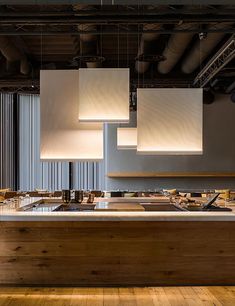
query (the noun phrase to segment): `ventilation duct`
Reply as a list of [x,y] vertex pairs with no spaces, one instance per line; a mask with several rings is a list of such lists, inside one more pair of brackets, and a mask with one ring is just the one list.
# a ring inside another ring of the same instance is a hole
[[18,61],[20,61],[20,71],[21,73],[26,75],[29,74],[30,70],[30,65],[28,61],[26,56],[16,48],[16,46],[11,42],[9,38],[4,36],[0,36],[0,51],[7,60],[10,63]]
[[[199,40],[194,44],[190,52],[183,62],[181,67],[183,72],[187,74],[189,74],[196,70],[200,65],[207,57],[216,46],[223,38],[226,34],[226,32],[221,32],[223,33],[208,33],[206,37]],[[220,23],[222,24],[217,24],[210,27],[209,29],[214,30],[219,29],[217,30],[225,29],[232,25],[232,23]]]
[[[137,57],[144,54],[148,54],[150,48],[153,41],[157,40],[158,36],[159,38],[160,33],[143,33],[141,39],[138,51]],[[141,74],[147,71],[150,65],[150,62],[136,60],[135,67],[136,71]],[[159,30],[161,27],[161,25],[159,24],[147,24],[143,26],[143,30]]]
[[[80,40],[83,42],[88,42],[95,41],[97,40],[97,36],[93,34],[80,34]],[[78,27],[79,31],[83,31],[92,32],[96,31],[96,27],[95,25],[85,24],[82,24],[78,25]]]
[[[172,70],[179,60],[183,54],[188,45],[192,39],[194,33],[188,32],[184,32],[186,33],[176,33],[171,35],[166,47],[165,48],[162,55],[167,59],[159,63],[158,67],[158,71],[163,74],[167,74],[168,73]],[[174,29],[179,30],[187,30],[191,28],[193,24],[181,24],[183,25],[179,25]]]
[[235,81],[233,81],[227,88],[225,92],[228,93],[230,93],[235,90]]
[[232,102],[235,103],[235,92],[232,92],[231,97],[230,97]]
[[[97,35],[91,34],[81,34],[80,37],[80,54],[83,55],[94,55],[94,58],[97,54],[97,48],[98,44]],[[89,32],[93,31],[93,32],[97,30],[97,28],[95,25],[85,24],[81,24],[83,25],[79,25],[78,28],[81,31],[85,31]],[[97,68],[102,66],[100,61],[86,61],[87,68]]]
[[[93,55],[97,56],[97,48],[98,44],[97,35],[87,33],[89,34],[80,34],[80,55],[89,55],[89,56]],[[79,24],[78,26],[78,30],[80,31],[95,32],[97,29],[96,25],[90,24]],[[77,11],[81,10],[85,10],[89,12],[89,10],[94,10],[94,7],[85,5],[78,5],[80,4],[72,6],[76,12]],[[102,66],[100,61],[93,61],[91,62],[86,62],[87,68],[97,68]]]

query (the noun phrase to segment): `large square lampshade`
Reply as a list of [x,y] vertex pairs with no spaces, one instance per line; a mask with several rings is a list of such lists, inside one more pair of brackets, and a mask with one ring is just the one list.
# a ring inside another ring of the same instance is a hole
[[90,124],[79,123],[77,115],[78,113],[78,81],[79,75],[77,70],[43,70],[40,75],[40,92],[41,122],[40,127],[41,133],[40,137],[41,141],[40,148],[40,158],[44,161],[54,160],[63,161],[90,160],[99,160],[103,158],[103,133],[102,124],[88,123]]
[[203,154],[203,100],[202,89],[181,88],[173,89],[166,88],[164,89],[138,89],[137,94],[137,152],[145,154],[157,154],[161,155],[170,154],[190,154],[192,155]]
[[117,128],[117,145],[118,149],[136,149],[137,147],[137,128],[131,127],[119,127],[121,128]]
[[79,97],[78,101],[79,105],[79,110],[78,115],[79,121],[108,122],[129,122],[129,69],[123,68],[81,68],[79,71]]

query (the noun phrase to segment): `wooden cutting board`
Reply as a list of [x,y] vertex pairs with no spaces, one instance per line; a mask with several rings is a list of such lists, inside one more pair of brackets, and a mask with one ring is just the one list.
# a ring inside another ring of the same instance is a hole
[[111,202],[113,203],[107,202],[100,202],[96,204],[95,209],[97,211],[143,211],[145,210],[143,206],[141,204],[137,203],[130,203],[126,202],[118,203]]
[[104,202],[125,203],[136,203],[145,202],[164,203],[169,203],[170,201],[169,197],[164,196],[160,195],[162,196],[152,197],[131,197],[127,198],[123,197],[114,197],[108,198],[109,197],[102,198],[98,198],[100,197],[95,198],[95,202]]

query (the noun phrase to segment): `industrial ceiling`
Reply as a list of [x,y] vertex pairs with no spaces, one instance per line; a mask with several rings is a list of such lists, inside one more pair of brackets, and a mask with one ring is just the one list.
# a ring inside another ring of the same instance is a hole
[[[215,1],[203,1],[203,5],[198,5],[199,1],[170,1],[171,5],[164,1],[152,1],[156,4],[150,5],[151,1],[100,1],[74,1],[61,5],[61,1],[52,1],[46,0],[46,4],[34,5],[40,1],[21,1],[24,5],[14,4],[19,1],[8,1],[0,6],[0,89],[10,91],[39,91],[39,69],[76,69],[80,67],[130,67],[131,79],[131,85],[134,92],[137,87],[193,87],[203,85],[195,81],[205,67],[209,65],[207,72],[214,67],[214,75],[202,86],[215,92],[231,93],[235,87],[234,81],[235,73],[235,49],[233,41],[235,30],[235,4],[230,6],[231,1],[223,1],[223,5],[217,5]],[[232,38],[232,43],[228,45]]]

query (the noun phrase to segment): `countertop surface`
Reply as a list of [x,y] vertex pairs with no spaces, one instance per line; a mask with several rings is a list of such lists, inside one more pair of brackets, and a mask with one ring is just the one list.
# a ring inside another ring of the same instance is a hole
[[[229,207],[234,208],[232,212],[198,212],[176,211],[104,211],[78,211],[74,212],[68,211],[53,212],[49,206],[42,211],[17,211],[15,207],[19,208],[43,200],[43,198],[25,198],[14,204],[8,204],[7,207],[0,206],[0,221],[235,221],[235,202],[229,203]],[[146,198],[138,198],[138,202],[147,202]],[[54,206],[58,205],[58,200],[53,199],[53,204]],[[100,199],[96,199],[97,202],[104,201],[104,198]],[[152,198],[148,198],[148,202],[152,202]],[[118,197],[114,202],[118,203]],[[132,199],[132,202],[136,202],[136,199]],[[126,198],[124,202],[129,202]],[[153,202],[157,203],[156,198]],[[158,203],[162,203],[165,201],[161,201]]]

